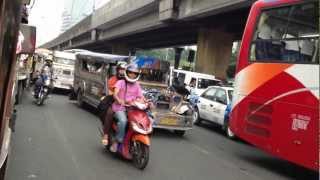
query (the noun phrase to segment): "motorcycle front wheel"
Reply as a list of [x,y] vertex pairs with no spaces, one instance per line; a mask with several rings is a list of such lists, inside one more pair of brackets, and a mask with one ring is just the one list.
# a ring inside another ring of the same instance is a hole
[[136,146],[134,147],[133,158],[132,156],[133,160],[134,166],[138,168],[139,169],[143,170],[147,165],[149,160],[149,146],[144,144],[140,142],[136,142]]
[[41,93],[38,98],[37,101],[37,105],[39,106],[43,105],[44,99],[43,94],[40,92]]

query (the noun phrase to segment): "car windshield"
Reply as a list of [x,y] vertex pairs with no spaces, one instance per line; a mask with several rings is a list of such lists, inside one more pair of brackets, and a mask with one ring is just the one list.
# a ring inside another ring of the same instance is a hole
[[61,58],[57,58],[56,56],[55,61],[56,63],[68,65],[74,65],[75,63],[75,61],[70,59]]

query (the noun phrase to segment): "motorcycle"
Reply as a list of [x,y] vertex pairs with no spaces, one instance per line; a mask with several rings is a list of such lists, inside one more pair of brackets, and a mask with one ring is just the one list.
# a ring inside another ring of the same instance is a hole
[[[147,166],[149,159],[149,155],[150,139],[149,135],[151,134],[153,129],[152,126],[152,118],[148,115],[147,110],[149,107],[149,103],[142,103],[137,101],[133,101],[129,106],[127,112],[128,120],[125,138],[121,144],[119,142],[116,153],[114,154],[118,154],[125,158],[125,159],[132,160],[135,167],[142,170]],[[116,120],[114,120],[110,129],[109,138],[109,142],[114,142],[118,129]],[[110,149],[111,143],[105,147],[112,153],[113,153]]]
[[38,94],[36,94],[36,103],[38,106],[43,105],[45,100],[47,99],[49,91],[50,85],[50,79],[45,79],[47,80],[44,80],[43,86],[42,84],[39,88],[41,89],[38,90]]

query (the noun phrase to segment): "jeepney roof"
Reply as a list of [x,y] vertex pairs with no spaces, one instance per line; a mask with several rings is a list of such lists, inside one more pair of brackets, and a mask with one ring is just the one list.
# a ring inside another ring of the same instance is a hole
[[85,51],[83,52],[77,52],[76,55],[76,59],[80,59],[91,60],[96,62],[111,63],[116,63],[118,61],[127,61],[129,60],[129,56],[124,56],[111,54],[97,53],[89,51]]

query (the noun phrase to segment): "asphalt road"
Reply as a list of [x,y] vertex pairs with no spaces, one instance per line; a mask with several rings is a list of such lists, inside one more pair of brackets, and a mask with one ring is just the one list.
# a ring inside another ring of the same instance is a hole
[[74,102],[68,100],[67,96],[55,93],[45,106],[39,107],[34,104],[31,96],[25,97],[22,104],[18,106],[18,117],[15,132],[12,139],[12,147],[7,176],[7,180],[27,180],[31,179],[50,180],[99,180],[103,179],[114,180],[198,180],[257,180],[318,179],[318,174],[284,161],[274,158],[259,150],[239,140],[233,141],[226,138],[220,128],[206,123],[200,127],[196,126],[193,130],[188,132],[181,138],[169,131],[161,130],[156,130],[152,137],[149,165],[143,171],[136,169],[130,162],[114,156],[105,151],[100,143],[100,137],[98,129],[100,123],[92,108],[79,109]]

